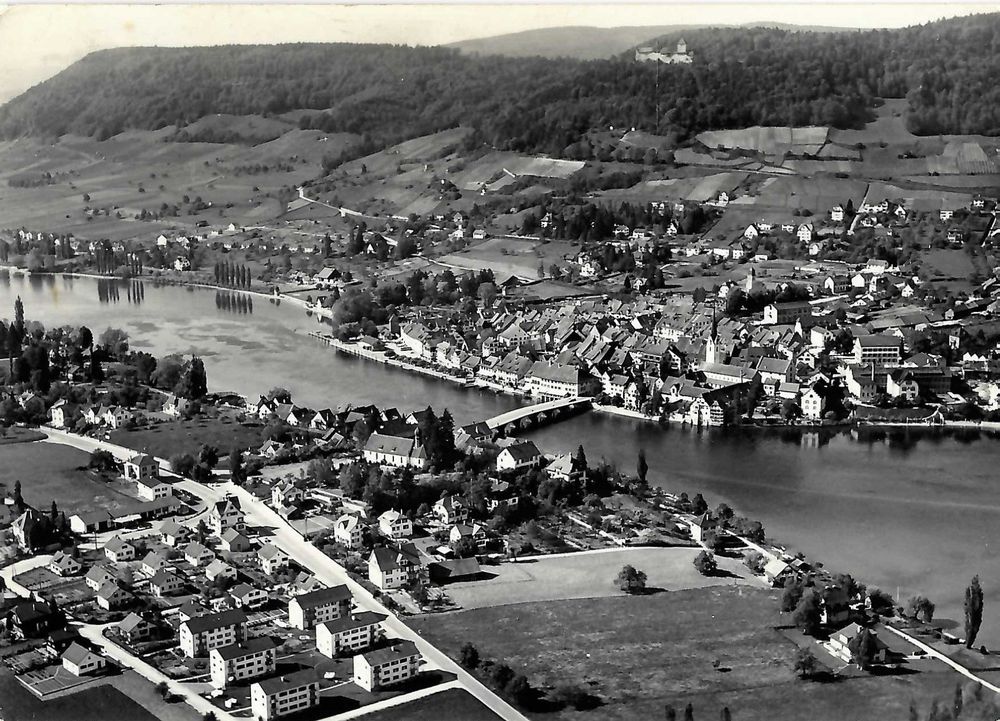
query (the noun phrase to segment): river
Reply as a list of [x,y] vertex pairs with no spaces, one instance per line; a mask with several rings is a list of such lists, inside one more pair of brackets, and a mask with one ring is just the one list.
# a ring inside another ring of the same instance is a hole
[[[973,574],[979,573],[987,596],[982,640],[1000,645],[1000,559],[995,541],[1000,523],[1000,490],[994,465],[1000,446],[994,435],[921,431],[809,433],[770,431],[702,431],[654,425],[590,413],[530,433],[546,452],[572,450],[582,442],[592,463],[603,457],[632,472],[640,447],[646,451],[652,481],[674,491],[702,492],[711,505],[725,500],[742,514],[762,520],[769,535],[838,570],[844,570],[903,599],[920,591],[937,604],[937,617],[961,622],[963,590]],[[0,276],[0,309],[12,309],[15,296],[22,296],[27,318],[51,325],[89,325],[96,335],[109,325],[127,330],[132,347],[160,355],[170,352],[196,353],[204,359],[211,388],[256,395],[277,384],[291,389],[297,402],[320,408],[346,402],[370,402],[407,409],[449,407],[459,423],[485,418],[518,406],[517,400],[421,377],[337,353],[305,335],[319,323],[291,304],[278,305],[262,297],[200,289],[79,278]]]

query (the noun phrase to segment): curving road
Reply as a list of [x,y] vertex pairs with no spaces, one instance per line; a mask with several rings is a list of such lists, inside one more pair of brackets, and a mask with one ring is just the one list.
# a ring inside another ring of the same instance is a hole
[[[505,721],[529,721],[519,711],[498,696],[453,660],[420,636],[380,602],[364,587],[353,579],[344,568],[307,541],[273,510],[246,490],[229,482],[209,486],[177,475],[170,471],[167,459],[156,458],[165,474],[177,478],[175,486],[199,498],[208,506],[228,495],[239,498],[249,526],[267,529],[273,534],[270,541],[283,550],[286,554],[328,586],[348,585],[358,606],[387,616],[384,626],[394,636],[414,642],[428,667],[454,674],[462,687]],[[126,459],[136,454],[132,449],[105,441],[46,427],[41,429],[51,442],[63,443],[88,452],[100,449],[108,451],[120,459]],[[383,707],[381,703],[363,707],[352,714],[352,718]],[[141,662],[104,639],[103,647],[111,646],[135,662]]]

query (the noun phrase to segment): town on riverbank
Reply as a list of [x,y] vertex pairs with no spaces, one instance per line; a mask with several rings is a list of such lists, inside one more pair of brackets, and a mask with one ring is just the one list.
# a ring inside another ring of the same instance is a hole
[[[86,704],[121,686],[144,707],[184,706],[193,717],[268,719],[295,713],[304,718],[390,717],[395,707],[516,720],[555,708],[567,713],[635,712],[615,688],[614,674],[591,683],[588,670],[515,663],[518,651],[479,626],[499,611],[577,604],[573,613],[592,623],[614,605],[616,614],[694,613],[689,630],[713,628],[715,614],[753,624],[753,639],[720,625],[711,650],[691,648],[693,673],[743,666],[752,655],[764,653],[790,698],[812,698],[828,678],[874,682],[869,710],[876,713],[907,703],[921,710],[957,689],[968,704],[990,705],[989,650],[973,650],[983,607],[977,579],[970,585],[972,615],[963,632],[934,624],[934,603],[921,595],[903,601],[770,542],[760,521],[743,517],[723,503],[712,507],[696,489],[666,491],[649,483],[657,472],[640,452],[633,472],[587,459],[586,448],[555,456],[520,438],[519,413],[457,426],[448,410],[356,406],[305,408],[279,386],[252,400],[234,393],[210,392],[204,365],[198,357],[160,357],[131,348],[123,330],[43,327],[18,303],[4,329],[3,481],[3,617],[0,709],[16,717],[77,696]],[[640,695],[640,703],[727,709],[736,699],[690,696],[667,685]],[[532,420],[579,400],[555,394],[549,406],[530,406]],[[522,630],[537,642],[568,620],[547,630],[527,623]],[[877,680],[907,678],[906,698]],[[753,673],[738,667],[735,676],[749,687]]]

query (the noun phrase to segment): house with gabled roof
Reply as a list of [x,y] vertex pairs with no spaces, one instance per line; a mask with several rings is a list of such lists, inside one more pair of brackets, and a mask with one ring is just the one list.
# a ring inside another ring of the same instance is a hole
[[285,568],[289,565],[290,558],[283,550],[271,543],[267,543],[260,548],[258,552],[258,559],[263,570],[267,574],[272,575]]
[[95,675],[103,671],[107,666],[107,660],[103,655],[84,646],[77,642],[73,642],[61,656],[62,667],[74,676],[82,676]]
[[47,566],[48,570],[59,576],[73,576],[80,572],[82,567],[80,563],[70,555],[62,551],[57,551],[50,560]]
[[184,589],[184,581],[177,573],[170,569],[164,568],[153,575],[149,582],[150,588],[154,595],[161,598],[179,593]]
[[375,548],[369,557],[368,566],[370,581],[383,591],[398,588],[402,588],[422,578],[424,574],[418,550],[412,544],[406,543],[396,547],[386,546]]

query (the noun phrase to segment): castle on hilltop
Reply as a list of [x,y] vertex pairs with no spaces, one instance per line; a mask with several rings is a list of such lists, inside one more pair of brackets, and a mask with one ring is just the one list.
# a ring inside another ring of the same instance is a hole
[[666,64],[689,64],[693,62],[693,54],[687,51],[686,43],[682,38],[677,42],[676,51],[672,53],[664,50],[666,49],[655,50],[651,47],[640,47],[635,52],[635,62],[658,62]]

